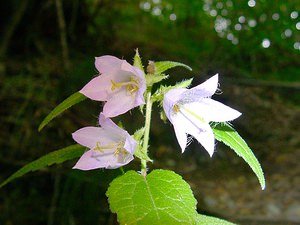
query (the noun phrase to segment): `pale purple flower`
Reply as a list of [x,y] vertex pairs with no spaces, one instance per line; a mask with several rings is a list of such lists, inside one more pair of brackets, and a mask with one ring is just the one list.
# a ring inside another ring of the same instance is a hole
[[78,143],[89,148],[90,150],[84,153],[73,168],[84,170],[90,170],[99,168],[103,168],[112,169],[120,167],[127,164],[133,160],[133,154],[135,150],[137,144],[135,140],[124,130],[117,126],[111,119],[107,118],[101,113],[99,119],[99,123],[102,127],[85,127],[78,130],[72,134],[73,139]]
[[188,143],[187,134],[191,135],[198,140],[201,144],[208,152],[212,157],[214,150],[214,135],[209,123],[210,121],[221,122],[230,121],[239,117],[241,113],[217,101],[211,99],[211,96],[216,92],[218,84],[218,74],[215,75],[203,83],[191,89],[182,88],[172,89],[167,92],[164,96],[163,105],[164,110],[167,117],[173,125],[178,142],[183,153]]
[[106,101],[103,110],[103,114],[107,117],[114,117],[124,113],[135,107],[145,103],[143,95],[146,89],[146,83],[145,78],[143,73],[140,69],[129,64],[127,61],[119,59],[113,56],[105,55],[107,56],[95,57],[95,65],[100,74],[84,86],[80,91],[83,94],[87,97],[94,100],[101,101]]

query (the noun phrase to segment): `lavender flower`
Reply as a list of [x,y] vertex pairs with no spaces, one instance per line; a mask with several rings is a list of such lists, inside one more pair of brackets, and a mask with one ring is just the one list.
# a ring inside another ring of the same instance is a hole
[[89,148],[90,150],[84,153],[76,164],[73,168],[84,170],[90,170],[99,168],[103,168],[112,169],[120,167],[127,164],[133,160],[133,154],[135,150],[136,146],[136,142],[127,132],[116,125],[111,119],[107,118],[101,113],[99,119],[99,123],[102,127],[85,127],[78,130],[72,134],[73,139],[80,144]]
[[103,114],[107,117],[114,117],[124,113],[135,107],[145,103],[143,95],[146,89],[146,83],[144,75],[142,71],[136,67],[132,66],[124,60],[121,60],[113,56],[106,55],[101,57],[96,57],[95,61],[95,65],[97,69],[101,74],[93,79],[79,91],[87,97],[94,100],[101,101],[106,101],[103,110]]

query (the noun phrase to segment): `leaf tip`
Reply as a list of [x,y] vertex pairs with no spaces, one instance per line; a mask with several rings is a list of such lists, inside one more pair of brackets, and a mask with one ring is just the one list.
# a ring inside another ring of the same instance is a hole
[[261,188],[263,190],[265,190],[266,186],[264,177],[260,182]]
[[41,123],[38,128],[38,132],[42,132],[41,131],[44,127],[45,126]]

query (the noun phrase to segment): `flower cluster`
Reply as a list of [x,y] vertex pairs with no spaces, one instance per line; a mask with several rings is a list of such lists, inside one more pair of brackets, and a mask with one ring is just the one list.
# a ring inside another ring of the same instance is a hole
[[[90,99],[105,102],[102,113],[100,113],[99,122],[100,127],[85,127],[80,129],[73,133],[73,139],[80,144],[90,149],[82,155],[82,156],[74,167],[75,169],[87,170],[101,168],[114,169],[127,164],[132,160],[140,140],[136,140],[125,131],[116,125],[110,118],[115,117],[145,103],[144,95],[146,91],[146,86],[150,90],[147,94],[151,94],[151,88],[154,78],[148,85],[148,76],[160,76],[157,83],[164,74],[144,73],[143,69],[131,65],[124,60],[119,59],[113,56],[103,56],[101,57],[96,57],[95,65],[100,74],[84,86],[80,91],[84,95]],[[192,89],[171,87],[165,89],[165,91],[160,92],[161,97],[151,101],[158,101],[162,104],[166,116],[173,125],[177,139],[183,153],[188,145],[188,135],[193,136],[208,152],[212,157],[214,150],[214,134],[210,125],[210,121],[217,122],[223,122],[230,121],[239,117],[241,113],[211,98],[216,91],[218,86],[218,74]],[[147,158],[147,150],[142,153],[141,158]],[[150,134],[145,132],[142,136]],[[144,146],[148,146],[147,142]]]
[[73,168],[84,170],[88,170],[100,168],[114,169],[129,163],[133,159],[133,155],[137,142],[127,132],[119,127],[109,118],[117,116],[126,112],[135,107],[145,103],[143,95],[146,89],[146,83],[144,75],[142,71],[125,61],[112,56],[108,56],[96,57],[95,61],[95,65],[100,74],[83,87],[80,92],[90,99],[100,101],[105,101],[102,114],[100,112],[99,123],[100,127],[86,127],[78,130],[72,134],[74,140],[78,143],[91,149],[83,154],[77,163]]

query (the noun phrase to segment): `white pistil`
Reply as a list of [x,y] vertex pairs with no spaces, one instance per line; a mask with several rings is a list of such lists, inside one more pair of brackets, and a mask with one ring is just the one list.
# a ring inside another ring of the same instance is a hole
[[192,116],[204,123],[206,123],[206,121],[204,120],[205,119],[199,116],[195,113],[182,105],[176,104],[175,104],[173,108],[173,110],[175,114],[179,112],[182,112],[180,113],[184,114],[183,110]]

